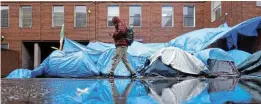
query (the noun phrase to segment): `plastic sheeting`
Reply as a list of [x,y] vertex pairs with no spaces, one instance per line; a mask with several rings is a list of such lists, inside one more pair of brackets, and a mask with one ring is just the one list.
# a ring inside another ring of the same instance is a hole
[[212,76],[230,76],[239,75],[239,72],[237,71],[235,66],[233,62],[234,60],[227,52],[221,49],[217,48],[208,48],[210,49],[206,49],[195,54],[193,55],[195,56],[203,62],[204,62],[205,65],[208,66],[209,71]]
[[202,72],[207,70],[207,67],[198,59],[194,56],[189,53],[184,51],[181,49],[174,47],[166,47],[168,48],[164,48],[158,51],[153,55],[152,55],[150,59],[152,64],[155,61],[161,56],[161,59],[164,64],[167,65],[171,66],[172,68],[181,72],[189,74],[200,74]]
[[238,66],[238,70],[242,72],[243,74],[247,74],[260,75],[261,73],[260,68],[261,70],[261,51],[259,51],[255,53],[250,56],[243,62],[242,63],[242,64]]
[[232,27],[229,31],[224,34],[227,38],[227,44],[230,49],[233,45],[237,47],[237,37],[239,32],[241,35],[250,36],[256,36],[258,35],[257,30],[259,28],[261,28],[261,16],[257,16],[259,17],[252,18],[240,23],[240,24],[237,25]]
[[251,57],[251,54],[247,52],[240,50],[235,50],[237,49],[228,51],[226,52],[232,57],[234,61],[236,66],[241,65],[239,64],[243,64],[241,63],[246,60],[250,55]]
[[195,56],[199,59],[206,65],[208,65],[208,59],[222,60],[225,61],[233,61],[233,58],[225,51],[221,49],[217,48],[208,48],[210,49],[206,49],[202,51],[198,52],[195,54],[193,55]]
[[95,65],[89,56],[90,56],[87,52],[83,51],[67,52],[60,51],[56,50],[47,57],[39,67],[32,71],[32,75],[37,76],[42,75],[56,77],[81,77],[96,76],[100,74],[98,69],[97,69]]
[[182,49],[186,51],[191,53],[195,53],[200,51],[206,48],[211,44],[215,42],[217,40],[223,37],[224,33],[225,33],[230,29],[228,28],[203,28],[205,29],[201,29],[186,33],[172,40],[167,44],[170,46],[177,47]]
[[146,67],[139,72],[141,74],[139,75],[146,76],[161,76],[170,77],[174,77],[179,76],[179,71],[174,69],[171,66],[165,65],[162,61],[160,56],[158,59],[154,61],[151,65]]
[[[114,44],[111,44],[99,42],[92,42],[88,44],[90,45],[85,46],[78,43],[67,38],[64,38],[64,43],[62,51],[57,50],[51,53],[41,64],[41,65],[32,71],[24,70],[15,71],[11,73],[9,78],[19,78],[22,76],[28,78],[32,77],[33,78],[39,76],[62,77],[82,77],[97,76],[101,74],[107,74],[111,66],[111,60],[115,52],[115,48]],[[150,44],[149,47],[141,43],[135,41],[127,50],[128,54],[128,58],[131,65],[135,71],[137,71],[142,68],[147,58],[151,56],[155,51],[156,49],[153,48],[153,45],[158,49],[164,46],[164,45],[158,43],[158,44]],[[117,67],[115,71],[115,75],[120,76],[129,76],[129,73],[122,61]]]
[[258,35],[256,30],[260,28],[261,28],[261,16],[253,18],[252,18],[245,21],[231,28],[229,28],[227,24],[224,24],[220,26],[217,28],[207,28],[201,29],[186,33],[170,41],[168,44],[170,46],[178,47],[182,49],[191,53],[195,53],[202,50],[206,48],[213,43],[219,39],[224,38],[228,39],[227,40],[227,44],[229,49],[232,48],[233,44],[237,49],[237,37],[239,32],[241,35],[250,36],[256,36]]
[[[134,41],[130,47],[129,46],[127,52],[132,56],[142,56],[146,57],[151,56],[154,52],[154,50],[158,50],[157,49],[165,47],[164,46],[164,44],[157,43],[151,44],[146,44],[148,45],[144,44],[140,43],[141,42]],[[87,49],[91,50],[95,52],[97,51],[102,53],[103,52],[107,51],[109,49],[114,49],[115,47],[115,45],[113,44],[98,42],[92,42],[87,45]]]
[[24,69],[17,69],[13,71],[5,78],[30,78],[31,76],[31,74],[32,70]]
[[210,59],[208,61],[208,65],[209,67],[208,68],[210,72],[211,76],[239,76],[239,73],[235,66],[233,62],[229,61],[216,60]]

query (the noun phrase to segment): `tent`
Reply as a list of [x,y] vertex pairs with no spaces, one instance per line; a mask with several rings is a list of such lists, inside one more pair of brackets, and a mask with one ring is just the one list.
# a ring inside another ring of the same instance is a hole
[[241,62],[243,63],[236,68],[243,74],[249,74],[256,75],[260,75],[261,73],[260,68],[261,70],[261,51],[259,51],[255,53],[250,56],[243,62]]
[[247,52],[245,52],[241,50],[234,49],[234,50],[227,51],[228,54],[232,57],[234,61],[236,66],[241,65],[239,64],[243,64],[241,63],[248,58],[251,54]]
[[167,65],[165,65],[162,61],[161,57],[162,56],[158,57],[158,59],[156,60],[150,65],[146,67],[139,71],[140,75],[145,76],[160,76],[169,77],[173,77],[180,76],[180,74],[181,72],[177,70],[173,70],[173,68],[171,66]]
[[199,52],[194,55],[207,65],[211,75],[216,76],[227,76],[225,75],[234,76],[238,76],[239,74],[239,72],[237,71],[233,61],[233,59],[228,53],[221,49],[217,48],[210,48]]
[[179,71],[183,73],[192,74],[196,75],[201,73],[207,70],[207,67],[198,59],[194,56],[189,53],[184,51],[181,49],[174,47],[166,47],[168,48],[164,48],[158,51],[150,57],[151,66],[160,56],[161,58],[162,63],[163,63],[168,66],[169,66],[175,70]]

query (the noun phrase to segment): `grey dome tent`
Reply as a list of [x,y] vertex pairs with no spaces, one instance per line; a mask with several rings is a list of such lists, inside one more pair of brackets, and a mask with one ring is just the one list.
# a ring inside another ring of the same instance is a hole
[[234,62],[233,58],[226,52],[224,50],[217,48],[210,48],[199,52],[194,55],[195,56],[201,60],[208,68],[211,76],[239,76],[240,74],[236,68]]

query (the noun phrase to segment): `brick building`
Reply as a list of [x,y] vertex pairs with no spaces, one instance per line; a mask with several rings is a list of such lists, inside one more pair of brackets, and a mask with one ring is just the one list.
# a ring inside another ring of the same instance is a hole
[[[152,42],[166,42],[182,34],[190,31],[207,27],[216,27],[223,23],[227,20],[228,25],[232,26],[250,18],[261,15],[261,9],[260,2],[256,1],[228,1],[216,2],[210,1],[180,2],[159,2],[155,1],[149,2],[146,1],[142,2],[97,2],[86,1],[60,2],[39,1],[23,2],[1,2],[1,35],[5,37],[1,45],[19,53],[18,64],[17,68],[21,67],[24,68],[32,68],[36,66],[54,50],[49,47],[58,47],[59,35],[61,24],[64,24],[65,28],[65,36],[69,38],[80,42],[87,45],[89,41],[95,40],[105,42],[113,42],[110,36],[109,38],[108,32],[113,32],[114,29],[110,22],[111,16],[119,16],[128,26],[133,26],[136,33],[136,39],[145,43]],[[8,65],[3,65],[0,67],[6,70],[14,70],[3,67]],[[3,62],[6,59],[2,59]]]

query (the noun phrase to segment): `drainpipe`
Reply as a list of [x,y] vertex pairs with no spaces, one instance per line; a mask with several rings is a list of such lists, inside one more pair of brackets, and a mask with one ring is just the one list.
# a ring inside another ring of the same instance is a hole
[[89,32],[88,39],[91,39],[89,38],[91,34],[89,33],[91,33],[90,30],[90,19],[91,11],[88,7],[88,30]]
[[228,13],[225,13],[224,22],[225,24],[227,21],[227,17]]

